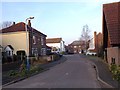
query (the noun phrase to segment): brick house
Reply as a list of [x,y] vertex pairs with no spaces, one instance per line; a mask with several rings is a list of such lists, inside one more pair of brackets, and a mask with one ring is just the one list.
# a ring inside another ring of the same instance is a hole
[[97,53],[98,56],[101,52],[102,47],[103,49],[103,34],[99,32],[98,34],[97,34],[96,30],[94,33],[94,37],[93,38],[89,40],[89,46],[88,51],[94,52]]
[[120,2],[116,2],[114,3],[104,4],[103,7],[103,41],[104,53],[105,59],[108,63],[109,64],[115,64],[120,65]]
[[46,45],[50,47],[52,47],[52,52],[57,52],[58,53],[65,52],[65,42],[61,39],[63,38],[50,38],[46,39]]
[[82,53],[80,52],[85,50],[85,42],[83,41],[73,41],[70,45],[69,43],[67,49],[68,47],[68,53],[73,53],[77,54],[78,53]]
[[13,53],[16,54],[17,51],[22,51],[23,49],[26,53],[27,49],[26,42],[27,42],[26,37],[27,36],[28,36],[29,39],[28,43],[29,42],[28,46],[29,44],[29,48],[28,50],[29,56],[33,56],[33,55],[35,56],[46,55],[46,35],[31,27],[31,23],[29,19],[27,27],[28,31],[27,29],[28,34],[27,32],[28,35],[27,35],[26,35],[25,24],[26,23],[22,22],[15,24],[15,22],[12,26],[2,29],[1,31],[0,29],[0,34],[2,37],[2,45],[4,49],[7,45],[11,45],[14,49]]
[[51,53],[52,47],[50,47],[46,45],[46,55],[50,55]]

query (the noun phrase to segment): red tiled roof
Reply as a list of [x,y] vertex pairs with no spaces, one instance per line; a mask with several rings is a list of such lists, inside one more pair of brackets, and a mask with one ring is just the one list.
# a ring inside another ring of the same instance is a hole
[[47,40],[46,38],[46,43],[60,43],[62,40],[62,38],[48,38]]
[[[19,22],[21,23],[18,23],[9,27],[5,28],[1,30],[0,29],[0,33],[5,33],[14,32],[25,31],[25,23],[23,22]],[[42,34],[46,36],[46,35],[33,28],[29,26],[27,26],[28,30],[34,30],[34,31]]]
[[5,33],[12,32],[25,31],[25,23],[21,22],[19,23],[18,23],[9,27],[5,28],[1,30],[0,31],[0,32]]
[[104,4],[103,7],[103,11],[105,16],[106,24],[108,31],[108,33],[110,37],[110,44],[113,45],[119,45],[120,43],[120,2],[115,2],[117,3]]

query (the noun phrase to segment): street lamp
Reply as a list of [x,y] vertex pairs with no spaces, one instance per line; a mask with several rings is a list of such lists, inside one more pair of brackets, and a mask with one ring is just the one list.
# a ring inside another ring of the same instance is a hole
[[26,36],[26,45],[27,51],[26,49],[27,59],[27,64],[26,67],[27,65],[27,70],[31,69],[30,68],[29,57],[29,41],[27,28],[27,21],[31,19],[34,19],[34,17],[30,17],[26,19],[25,24]]

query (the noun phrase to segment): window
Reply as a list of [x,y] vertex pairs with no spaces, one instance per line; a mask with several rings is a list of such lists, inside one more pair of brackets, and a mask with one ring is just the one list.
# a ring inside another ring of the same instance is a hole
[[77,48],[77,46],[74,46],[74,48]]
[[115,64],[115,58],[111,58],[112,61],[111,64]]
[[46,49],[45,48],[41,48],[41,55],[46,55]]
[[39,41],[40,41],[39,37],[38,40]]
[[36,38],[37,37],[33,36],[33,44],[36,44]]
[[34,56],[38,56],[38,49],[36,48],[32,48],[32,55]]
[[41,45],[44,45],[44,39],[41,35]]
[[11,53],[12,52],[8,51],[9,55],[8,53],[9,57],[11,54]]

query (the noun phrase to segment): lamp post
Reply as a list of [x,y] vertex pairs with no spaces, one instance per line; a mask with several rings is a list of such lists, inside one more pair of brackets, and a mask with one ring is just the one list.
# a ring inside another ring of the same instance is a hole
[[27,64],[26,67],[27,65],[27,70],[31,69],[30,68],[29,57],[29,41],[27,28],[27,21],[31,19],[34,19],[34,17],[30,17],[26,19],[25,24],[26,36],[26,45],[27,51],[26,49],[27,59]]

